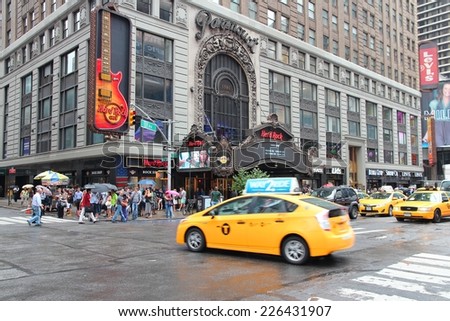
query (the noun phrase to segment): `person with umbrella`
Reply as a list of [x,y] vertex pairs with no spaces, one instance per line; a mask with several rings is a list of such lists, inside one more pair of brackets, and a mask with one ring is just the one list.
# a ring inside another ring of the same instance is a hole
[[41,188],[37,187],[36,192],[33,196],[32,203],[32,207],[33,213],[32,217],[28,220],[27,221],[30,227],[34,222],[35,226],[41,226],[41,212],[43,208],[42,200],[41,196],[42,190]]

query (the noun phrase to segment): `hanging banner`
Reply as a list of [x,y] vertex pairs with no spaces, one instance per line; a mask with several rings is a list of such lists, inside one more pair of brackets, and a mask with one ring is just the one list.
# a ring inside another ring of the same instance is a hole
[[437,43],[431,41],[420,44],[419,49],[419,56],[420,88],[421,91],[431,90],[437,88],[439,83],[438,55],[438,48]]

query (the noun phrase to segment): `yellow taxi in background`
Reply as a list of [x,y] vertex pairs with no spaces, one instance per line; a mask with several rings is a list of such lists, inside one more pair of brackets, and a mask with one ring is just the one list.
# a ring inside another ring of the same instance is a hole
[[407,197],[403,193],[394,191],[396,192],[376,192],[371,194],[369,198],[361,199],[359,203],[360,205],[359,211],[361,216],[372,215],[383,215],[392,216],[393,211],[393,207],[397,204],[404,201]]
[[440,222],[442,217],[450,216],[450,205],[448,193],[435,188],[420,188],[410,196],[405,201],[394,206],[393,214],[397,221],[403,221],[406,219],[413,219],[430,220],[435,223]]
[[236,197],[220,203],[188,217],[180,221],[177,229],[176,240],[177,244],[185,244],[190,251],[199,252],[209,248],[249,252],[281,256],[290,264],[302,264],[312,257],[328,255],[336,251],[353,247],[355,240],[355,235],[349,221],[349,217],[346,209],[334,203],[311,196],[294,194],[293,195],[279,194],[256,193]]
[[360,200],[363,199],[368,198],[371,196],[366,193],[362,192],[357,192],[357,195]]

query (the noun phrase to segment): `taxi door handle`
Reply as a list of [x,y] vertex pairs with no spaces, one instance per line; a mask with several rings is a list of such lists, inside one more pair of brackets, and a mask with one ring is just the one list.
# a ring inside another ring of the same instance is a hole
[[245,224],[245,221],[238,221],[237,224]]
[[284,220],[278,219],[280,220],[275,220],[276,223],[284,223]]

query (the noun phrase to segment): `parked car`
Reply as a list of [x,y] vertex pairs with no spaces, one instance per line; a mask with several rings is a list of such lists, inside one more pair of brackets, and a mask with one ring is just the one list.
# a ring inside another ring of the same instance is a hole
[[407,197],[403,193],[399,192],[377,192],[372,194],[371,194],[370,198],[364,199],[360,199],[360,207],[359,211],[361,216],[372,215],[383,215],[392,216],[393,208],[396,204],[404,201]]
[[435,223],[439,223],[442,217],[450,217],[450,205],[448,192],[437,189],[439,188],[429,187],[427,188],[420,188],[404,201],[394,206],[393,215],[398,221],[404,221],[405,219],[418,220],[429,220]]
[[235,197],[194,214],[180,221],[177,229],[176,240],[177,244],[185,244],[190,251],[201,252],[207,248],[211,248],[276,255],[282,256],[289,264],[304,264],[310,257],[325,256],[337,251],[352,247],[355,240],[354,232],[349,222],[347,211],[340,206],[319,198],[303,195],[270,194],[266,193],[256,193]]
[[358,217],[359,209],[359,199],[356,192],[353,188],[346,186],[329,186],[327,187],[322,187],[315,190],[311,193],[312,196],[319,197],[346,207],[348,209],[348,213],[351,219],[355,219]]

